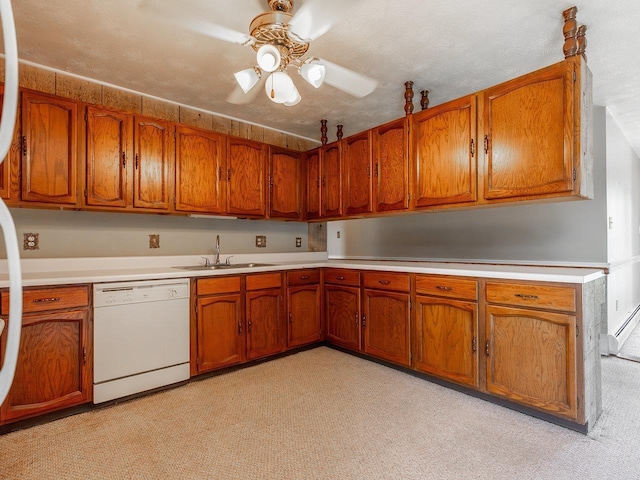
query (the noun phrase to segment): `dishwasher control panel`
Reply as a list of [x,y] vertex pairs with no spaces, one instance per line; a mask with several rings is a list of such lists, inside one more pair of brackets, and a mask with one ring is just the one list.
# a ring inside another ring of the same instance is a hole
[[150,302],[176,299],[189,297],[189,279],[178,279],[176,280],[166,280],[144,281],[125,282],[102,284],[94,284],[94,308],[115,305]]

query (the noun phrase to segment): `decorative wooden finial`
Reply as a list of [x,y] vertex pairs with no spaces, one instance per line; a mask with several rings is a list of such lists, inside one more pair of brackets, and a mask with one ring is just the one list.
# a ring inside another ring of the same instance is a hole
[[576,37],[577,33],[577,23],[576,19],[577,7],[574,6],[562,12],[564,20],[563,31],[564,40],[563,50],[565,58],[568,58],[576,55],[577,51],[577,41]]
[[414,106],[412,100],[414,95],[413,88],[413,82],[408,80],[405,84],[405,92],[404,96],[405,100],[405,105],[404,109],[407,116],[412,114]]
[[343,137],[343,125],[341,124],[337,124],[337,130],[336,137],[337,135],[337,140],[341,140]]
[[577,43],[577,55],[582,55],[586,62],[586,52],[585,54],[587,44],[586,35],[587,25],[582,25],[578,28],[576,37]]
[[428,96],[429,92],[428,90],[421,90],[420,92],[421,96],[420,105],[421,105],[421,109],[424,110],[428,108],[429,104],[429,100]]
[[322,118],[321,123],[321,142],[323,146],[326,145],[328,140],[327,135],[327,120]]

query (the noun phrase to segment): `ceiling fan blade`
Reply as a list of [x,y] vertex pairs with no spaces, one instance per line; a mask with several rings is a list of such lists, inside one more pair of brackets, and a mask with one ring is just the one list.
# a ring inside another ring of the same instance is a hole
[[265,76],[263,75],[253,88],[246,93],[242,89],[238,84],[234,89],[229,95],[226,100],[229,104],[230,103],[238,105],[243,105],[248,104],[254,101],[260,91],[264,91]]
[[178,26],[186,30],[193,31],[214,38],[232,43],[244,45],[252,43],[255,39],[251,36],[212,22],[196,15],[195,12],[192,14],[185,10],[184,5],[178,2],[158,0],[142,0],[139,5],[140,9],[144,12],[171,25]]
[[324,82],[355,97],[361,98],[366,96],[373,92],[378,86],[378,81],[369,77],[323,59],[319,59],[319,63],[323,64],[326,68],[326,73]]
[[345,16],[347,9],[351,8],[362,0],[307,0],[297,11],[289,23],[289,31],[303,41],[310,42],[324,34],[336,23]]

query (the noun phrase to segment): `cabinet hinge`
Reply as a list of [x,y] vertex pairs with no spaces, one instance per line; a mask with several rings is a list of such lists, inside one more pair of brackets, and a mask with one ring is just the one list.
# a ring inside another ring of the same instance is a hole
[[576,337],[579,337],[580,333],[580,327],[578,326],[576,326]]
[[196,366],[199,366],[199,357],[196,357]]
[[83,350],[83,363],[86,364],[87,362],[87,354],[86,347],[84,347]]
[[84,191],[84,195],[86,199],[88,196],[88,191],[85,187]]
[[85,112],[84,117],[85,122],[88,121],[88,114],[89,113]]
[[410,299],[409,301],[409,310],[413,309],[412,308],[412,303]]
[[577,408],[580,408],[580,397],[577,397]]
[[573,77],[573,81],[576,82],[577,80],[577,76],[575,71],[572,72]]
[[573,181],[576,181],[577,176],[577,172],[576,169],[573,169]]

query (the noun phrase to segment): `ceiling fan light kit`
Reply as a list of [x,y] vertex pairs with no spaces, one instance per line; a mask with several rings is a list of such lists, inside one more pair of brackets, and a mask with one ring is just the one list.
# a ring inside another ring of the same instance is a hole
[[260,79],[262,75],[260,69],[256,67],[253,67],[234,73],[234,76],[239,85],[245,93],[251,90],[257,83]]

